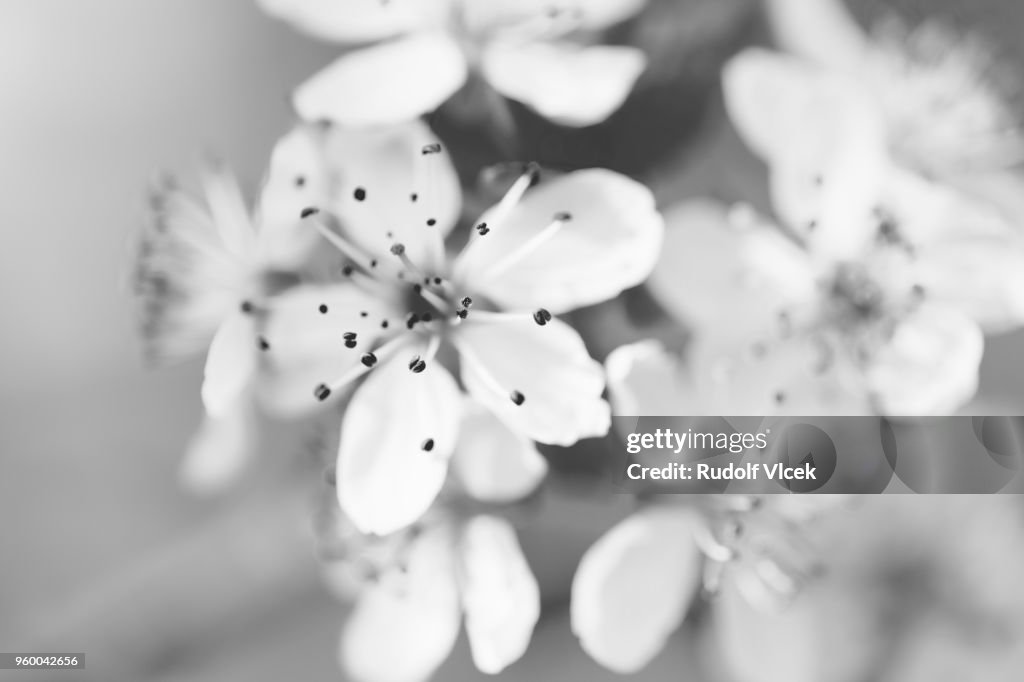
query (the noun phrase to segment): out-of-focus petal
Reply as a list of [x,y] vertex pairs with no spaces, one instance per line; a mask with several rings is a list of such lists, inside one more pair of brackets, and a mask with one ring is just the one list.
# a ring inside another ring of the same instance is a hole
[[488,674],[497,674],[521,657],[527,648],[540,613],[540,595],[539,588],[519,545],[514,529],[505,519],[479,514],[467,522],[462,533],[459,556],[461,560],[460,584],[467,632],[474,662],[479,670]]
[[483,56],[482,67],[484,75],[494,88],[507,97],[521,102],[545,117],[562,125],[580,127],[594,125],[605,120],[623,104],[646,65],[644,53],[637,48],[618,46],[597,46],[585,47],[568,43],[539,42],[523,44],[499,41],[487,48]]
[[659,341],[649,340],[619,347],[610,354],[605,362],[609,395],[614,414],[633,416],[667,416],[700,414],[707,406],[701,406],[688,368],[679,357],[668,352]]
[[696,332],[711,328],[719,332],[745,333],[751,329],[759,330],[772,323],[783,308],[803,304],[816,295],[814,287],[815,272],[805,252],[784,237],[775,226],[762,222],[747,209],[740,207],[731,210],[711,200],[692,200],[675,205],[666,212],[667,227],[661,256],[647,284],[656,299],[680,320],[696,324]]
[[747,144],[770,165],[774,208],[792,230],[808,241],[809,247],[829,258],[846,258],[858,254],[874,235],[873,211],[878,205],[882,178],[888,166],[883,119],[859,84],[838,74],[830,74],[790,57],[751,47],[728,62],[723,77],[726,105],[732,122]]
[[207,414],[214,419],[227,415],[250,384],[256,368],[257,336],[252,317],[237,311],[228,316],[218,329],[210,346],[205,366],[201,395]]
[[573,581],[571,600],[571,626],[586,652],[604,666],[616,672],[626,674],[638,671],[654,658],[680,623],[696,592],[701,569],[701,556],[692,537],[694,521],[687,511],[680,509],[647,509],[632,516],[614,527],[592,546],[582,558]]
[[868,42],[863,31],[845,6],[842,0],[767,0],[768,17],[777,41],[782,48],[793,54],[823,65],[857,72],[864,69]]
[[277,142],[272,152],[267,173],[259,199],[256,221],[258,227],[257,244],[259,260],[268,267],[282,269],[295,269],[302,265],[315,247],[321,244],[319,235],[299,218],[301,213],[307,207],[323,206],[332,189],[331,180],[326,172],[321,154],[320,135],[311,126],[301,125],[294,128]]
[[547,462],[540,454],[531,440],[522,434],[512,430],[488,410],[469,399],[466,404],[457,446],[452,459],[453,470],[468,493],[478,500],[500,504],[512,502],[527,496],[540,484],[548,470]]
[[896,416],[913,416],[950,414],[970,400],[977,390],[979,368],[983,352],[984,340],[982,332],[976,323],[955,310],[934,305],[923,305],[896,327],[890,340],[873,359],[867,373],[868,384],[880,413]]
[[[260,400],[266,408],[284,415],[299,414],[317,409],[322,403],[315,394],[317,386],[333,383],[358,364],[363,353],[374,349],[388,330],[381,327],[384,320],[389,321],[389,329],[400,326],[402,321],[400,309],[350,284],[306,286],[290,290],[273,300],[262,333],[265,349],[261,354],[261,371],[258,383]],[[345,336],[350,333],[356,335],[350,343]]]
[[362,532],[384,535],[402,528],[418,520],[435,499],[444,482],[450,456],[455,448],[461,414],[461,396],[453,377],[438,363],[432,363],[420,374],[408,369],[408,356],[403,354],[382,363],[356,391],[346,411],[342,424],[337,470],[337,492],[341,507]]
[[219,418],[206,417],[197,432],[190,441],[180,468],[179,476],[183,486],[191,492],[200,495],[212,495],[223,491],[237,479],[250,459],[256,447],[255,436],[256,429],[250,406],[241,401]]
[[451,536],[447,529],[431,529],[420,536],[412,545],[404,571],[397,568],[384,574],[379,582],[364,591],[347,621],[342,634],[340,655],[342,666],[355,682],[421,682],[429,678],[448,656],[458,636],[461,615]]
[[455,339],[461,354],[463,382],[470,394],[502,420],[513,430],[539,442],[567,446],[583,438],[605,435],[610,427],[609,406],[601,397],[605,384],[602,367],[590,357],[578,333],[565,323],[554,318],[541,327],[527,315],[498,315],[474,319],[471,312],[469,319],[459,328]]
[[256,0],[267,14],[286,21],[308,34],[327,40],[349,43],[367,42],[391,37],[404,32],[430,26],[442,16],[442,12],[448,9],[447,0],[417,0],[413,2],[389,2],[378,0]]
[[[506,309],[531,310],[542,307],[556,314],[612,298],[623,290],[640,283],[648,276],[657,259],[663,236],[663,219],[657,211],[651,192],[643,185],[611,171],[595,169],[575,172],[547,183],[529,192],[504,220],[496,220],[495,209],[486,212],[480,220],[492,228],[486,236],[474,235],[475,240],[454,265],[454,277],[472,291],[482,293]],[[546,241],[508,267],[499,264],[546,229],[559,214],[568,214],[569,220]]]
[[461,190],[456,172],[446,152],[423,154],[424,147],[440,144],[431,131],[423,122],[415,122],[374,130],[357,131],[335,128],[326,132],[322,143],[325,171],[331,180],[331,201],[325,206],[341,221],[344,235],[383,264],[399,262],[389,249],[396,243],[403,243],[410,259],[422,269],[440,265],[442,240],[453,229],[461,210]]
[[517,37],[554,38],[576,31],[598,31],[631,18],[640,12],[647,4],[646,0],[561,0],[555,4],[549,0],[461,0],[464,24],[476,35],[492,35],[511,39]]
[[202,176],[202,188],[213,223],[223,243],[229,252],[237,258],[243,259],[253,252],[256,236],[250,216],[243,195],[235,177],[226,167],[218,164],[204,169]]
[[409,121],[433,111],[459,89],[466,80],[468,69],[462,50],[451,38],[441,33],[428,32],[404,37],[353,52],[341,57],[306,81],[295,91],[293,100],[297,113],[306,121],[328,121],[344,126],[379,126]]

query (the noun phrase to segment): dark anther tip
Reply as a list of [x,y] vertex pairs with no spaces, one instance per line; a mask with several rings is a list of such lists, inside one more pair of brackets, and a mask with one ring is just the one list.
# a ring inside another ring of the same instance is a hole
[[421,447],[422,451],[430,452],[434,447],[434,441],[432,438],[428,438],[422,442]]
[[321,211],[317,208],[313,207],[308,207],[303,209],[300,213],[300,218],[304,219],[317,214]]
[[400,256],[405,253],[405,246],[400,243],[395,243],[390,247],[390,251],[393,255]]
[[358,201],[363,201],[366,199],[367,193],[365,189],[361,187],[357,187],[353,193],[354,198]]
[[314,390],[314,395],[319,401],[323,402],[331,395],[331,391],[329,387],[325,384],[319,384]]
[[523,404],[525,400],[525,396],[517,390],[515,390],[510,394],[510,398],[515,405],[519,406]]
[[326,314],[328,311],[328,306],[325,304],[320,304],[318,307],[319,312],[322,314]]
[[373,367],[378,361],[376,356],[371,352],[367,352],[362,355],[360,359],[363,365],[367,367]]

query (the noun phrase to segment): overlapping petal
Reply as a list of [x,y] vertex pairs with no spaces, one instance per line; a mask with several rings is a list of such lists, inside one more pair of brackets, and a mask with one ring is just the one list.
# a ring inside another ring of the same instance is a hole
[[442,33],[425,32],[414,34],[348,53],[300,85],[293,95],[294,106],[301,117],[308,121],[329,121],[343,126],[368,127],[401,123],[415,119],[434,110],[461,87],[467,78],[468,68],[462,51],[452,38]]
[[398,530],[416,521],[430,506],[444,483],[449,459],[455,447],[461,415],[461,397],[454,379],[439,363],[432,363],[421,373],[410,372],[407,355],[398,355],[376,367],[354,394],[342,421],[337,470],[339,503],[345,512],[362,532],[384,535]]
[[[611,298],[625,289],[640,283],[648,276],[657,259],[663,236],[663,221],[656,209],[652,193],[643,185],[611,171],[594,169],[575,172],[542,185],[528,193],[506,219],[495,222],[495,210],[485,213],[480,221],[491,226],[491,232],[478,239],[455,263],[454,276],[508,310],[531,310],[542,307],[556,314]],[[500,267],[501,262],[548,227],[560,213],[570,218],[554,236],[517,261],[513,267]]]
[[414,541],[403,571],[396,568],[382,576],[380,581],[364,591],[347,621],[341,639],[341,664],[352,679],[358,682],[420,682],[429,678],[448,656],[458,636],[461,611],[449,528],[430,529]]
[[189,444],[179,471],[179,477],[183,486],[195,494],[206,495],[219,493],[236,480],[242,472],[256,446],[255,418],[247,401],[237,401],[236,405],[219,418],[206,417]]
[[457,446],[452,459],[452,470],[468,494],[478,500],[495,503],[510,503],[527,496],[540,484],[548,470],[547,461],[540,455],[531,439],[511,429],[488,410],[473,400],[467,399]]
[[272,16],[289,22],[299,29],[319,38],[346,43],[366,42],[388,38],[408,31],[426,27],[439,20],[450,3],[446,0],[418,0],[414,2],[382,2],[378,0],[257,0],[265,12]]
[[694,520],[685,509],[646,509],[628,518],[613,528],[588,550],[581,560],[572,584],[571,609],[572,629],[589,655],[609,669],[626,674],[638,671],[653,659],[682,620],[696,592],[701,570],[701,556],[693,539]]
[[561,320],[553,319],[540,327],[527,315],[498,315],[475,319],[471,316],[458,330],[455,341],[461,353],[461,375],[468,392],[513,430],[539,442],[558,445],[570,445],[583,438],[605,435],[610,427],[609,406],[601,397],[605,385],[602,367],[590,357],[578,333]]
[[526,650],[540,614],[540,593],[538,585],[524,557],[513,528],[507,521],[489,515],[477,515],[468,521],[464,527],[459,548],[461,593],[467,633],[474,662],[479,670],[488,674],[497,674],[521,657]]
[[228,316],[218,329],[208,351],[201,394],[207,414],[213,418],[219,418],[228,414],[252,382],[257,364],[257,335],[252,317],[237,310]]
[[521,43],[496,41],[484,51],[481,67],[484,75],[497,91],[530,107],[546,118],[562,125],[580,127],[594,125],[603,121],[622,106],[646,65],[646,58],[640,49],[621,46],[595,46],[587,47],[565,42],[541,42]]
[[657,341],[650,340],[618,347],[606,359],[606,366],[609,396],[614,414],[628,416],[667,416],[700,414],[707,408],[700,403],[689,369],[680,357],[670,353]]

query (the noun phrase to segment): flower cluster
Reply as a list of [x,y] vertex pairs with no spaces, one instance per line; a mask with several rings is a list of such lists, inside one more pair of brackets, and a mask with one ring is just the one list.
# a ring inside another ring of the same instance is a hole
[[[258,0],[264,11],[346,50],[336,62],[297,87],[292,100],[299,122],[275,144],[256,204],[251,210],[231,173],[217,163],[204,170],[195,193],[166,180],[153,189],[151,224],[140,242],[136,271],[145,350],[158,361],[204,354],[203,422],[184,459],[183,478],[192,489],[218,490],[237,479],[265,429],[283,421],[327,421],[338,435],[331,468],[331,522],[319,539],[332,549],[324,573],[355,605],[341,639],[341,665],[358,680],[422,680],[444,663],[464,622],[473,659],[480,671],[496,674],[523,656],[541,612],[540,589],[518,542],[516,524],[548,475],[550,452],[609,434],[612,414],[942,414],[960,409],[976,394],[985,335],[1024,325],[1024,236],[1017,163],[1024,145],[1008,105],[985,75],[993,58],[979,45],[929,25],[864,33],[837,0],[763,0],[781,52],[749,47],[730,57],[720,72],[728,123],[765,170],[765,196],[659,201],[644,184],[609,168],[562,172],[509,158],[518,173],[489,196],[423,119],[463,89],[492,102],[513,100],[564,128],[599,125],[626,102],[646,65],[642,48],[613,43],[614,26],[643,18],[644,0]],[[804,538],[807,518],[847,504],[723,496],[678,504],[649,499],[585,553],[572,586],[572,627],[588,654],[613,671],[635,672],[655,656],[698,599],[719,595],[722,618],[741,618],[750,604],[771,611],[795,599],[817,567]],[[571,312],[604,304],[643,284],[670,319],[685,354],[638,335],[603,358]]]

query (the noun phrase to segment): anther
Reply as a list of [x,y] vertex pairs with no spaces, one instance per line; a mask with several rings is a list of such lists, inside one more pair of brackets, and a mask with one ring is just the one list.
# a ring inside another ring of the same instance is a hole
[[389,321],[386,319],[381,321],[381,328],[386,329],[389,327]]
[[360,313],[360,317],[364,318],[368,317],[369,313],[366,311],[361,311]]
[[344,344],[346,348],[350,349],[354,349],[358,345],[356,338],[352,338],[348,339],[345,339]]
[[346,340],[356,340],[357,338],[357,333],[355,332],[345,332],[342,337]]
[[430,452],[434,447],[434,441],[432,438],[428,438],[422,442],[421,447],[422,451]]
[[265,338],[261,336],[257,341],[258,348],[262,351],[266,351],[270,349],[269,342]]
[[378,264],[378,263],[377,259],[372,259],[370,262],[370,267],[372,268],[376,268]]
[[545,326],[552,318],[550,312],[543,308],[536,311],[533,315],[533,320],[540,326]]
[[390,247],[390,251],[393,255],[400,256],[404,255],[405,251],[405,245],[400,243],[395,243]]
[[418,355],[413,357],[410,361],[408,366],[410,370],[414,373],[422,373],[426,368],[426,362]]
[[360,359],[363,365],[367,367],[372,367],[376,365],[377,361],[377,356],[371,352],[367,352],[362,355]]
[[471,297],[467,296],[461,300],[461,304],[466,308],[470,308],[472,306],[473,302]]
[[363,202],[366,198],[367,194],[365,189],[361,187],[357,187],[354,191],[353,195],[356,201]]
[[437,221],[433,218],[430,218],[426,220],[426,225],[431,227],[435,225],[436,225]]
[[413,202],[417,202],[419,197],[420,196],[416,193],[412,193],[410,196],[410,200]]
[[353,267],[349,265],[347,265],[342,268],[342,274],[347,277],[352,275],[354,271]]
[[409,330],[412,330],[414,327],[420,320],[419,316],[415,313],[411,313],[408,317],[406,321],[406,325]]
[[304,186],[306,181],[305,177],[300,175],[295,178],[295,185],[298,187],[302,187]]
[[520,406],[525,402],[525,397],[522,393],[517,390],[513,390],[509,397],[516,406]]
[[240,305],[240,309],[242,313],[246,314],[250,314],[254,309],[253,304],[249,301],[243,301]]
[[475,227],[479,235],[482,236],[486,235],[490,230],[486,222],[482,222]]
[[571,221],[573,217],[571,213],[562,211],[564,212],[559,212],[554,215],[554,220],[565,222]]
[[317,208],[313,207],[308,207],[303,209],[300,213],[300,218],[304,219],[314,215],[316,215],[321,211]]
[[436,154],[441,152],[442,148],[440,143],[433,143],[423,146],[421,152],[423,155]]
[[318,308],[319,312],[322,314],[326,314],[328,311],[328,306],[325,304],[320,304]]
[[468,313],[469,311],[465,309],[460,309],[456,311],[456,314],[458,318],[464,320],[468,317]]
[[322,402],[326,400],[331,394],[331,389],[325,384],[319,384],[314,390],[314,395],[316,399]]

